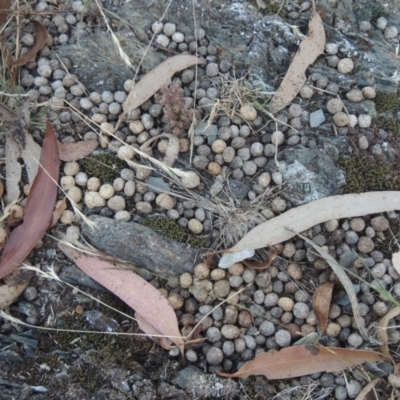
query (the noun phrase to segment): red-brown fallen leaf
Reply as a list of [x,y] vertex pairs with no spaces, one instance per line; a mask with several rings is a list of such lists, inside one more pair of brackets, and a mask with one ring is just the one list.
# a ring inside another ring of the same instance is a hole
[[183,354],[184,340],[181,335],[179,329],[176,315],[172,307],[166,298],[157,289],[142,278],[130,270],[117,267],[111,263],[98,258],[85,256],[66,244],[58,243],[59,248],[85,273],[112,292],[132,308],[150,324],[154,330],[150,335],[159,333],[169,339],[178,346]]
[[340,348],[321,347],[313,345],[306,345],[304,346],[296,346],[285,348],[274,354],[266,353],[261,353],[256,356],[255,359],[247,363],[238,371],[232,374],[217,372],[218,375],[231,378],[245,378],[252,375],[263,375],[268,379],[287,379],[325,371],[330,372],[361,364],[365,362],[384,361],[390,361],[390,358],[378,352],[359,350]]
[[45,233],[49,227],[52,220],[53,211],[57,196],[57,185],[59,174],[59,159],[57,150],[57,140],[53,129],[49,122],[47,122],[47,128],[40,157],[40,167],[30,190],[26,204],[23,223],[11,232],[0,261],[0,280],[11,272],[23,261]]
[[315,314],[317,319],[318,325],[321,331],[321,334],[325,332],[328,324],[328,318],[334,284],[333,282],[327,282],[320,285],[315,291],[313,298],[313,310]]
[[69,162],[70,161],[76,161],[86,157],[92,153],[98,146],[98,142],[95,140],[90,140],[86,141],[81,141],[74,143],[58,143],[59,156],[61,161]]
[[35,42],[31,48],[24,55],[18,59],[12,62],[12,67],[22,66],[35,59],[38,52],[43,48],[47,41],[47,31],[45,27],[39,22],[34,19],[32,22],[35,28],[36,34]]

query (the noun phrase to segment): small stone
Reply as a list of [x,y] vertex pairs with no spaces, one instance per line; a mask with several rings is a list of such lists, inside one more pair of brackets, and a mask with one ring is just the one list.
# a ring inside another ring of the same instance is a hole
[[297,302],[294,306],[293,309],[293,313],[296,318],[302,319],[306,319],[309,314],[310,311],[308,305],[305,303],[301,302]]
[[160,45],[166,48],[167,48],[170,42],[170,40],[167,36],[163,34],[158,34],[155,41]]
[[358,140],[358,148],[359,146],[360,150],[364,150],[368,149],[369,145],[368,139],[364,136],[361,136]]
[[338,71],[344,74],[350,73],[354,68],[354,62],[349,58],[344,58],[340,60],[337,67]]
[[273,335],[275,332],[275,326],[272,322],[268,321],[264,321],[260,324],[259,329],[260,333],[266,337]]
[[387,21],[385,17],[379,17],[376,21],[376,25],[378,29],[383,30],[385,29],[387,25]]
[[286,208],[286,200],[280,197],[277,197],[271,201],[271,207],[272,211],[277,212],[283,212]]
[[161,194],[157,196],[156,200],[156,204],[160,207],[166,210],[170,210],[175,207],[176,201],[176,200],[169,195],[165,193],[161,193]]
[[227,324],[227,325],[222,326],[221,331],[223,337],[227,339],[234,339],[239,337],[240,335],[240,331],[238,327],[234,325]]
[[68,191],[67,193],[70,200],[76,204],[80,202],[82,198],[82,193],[81,189],[76,186],[72,186]]
[[226,142],[220,139],[216,139],[211,146],[212,151],[217,154],[223,153],[223,152],[227,146]]
[[187,171],[181,178],[181,182],[184,187],[190,189],[192,189],[196,187],[200,184],[200,179],[198,175],[195,172],[191,171]]
[[324,227],[326,231],[330,233],[333,232],[338,228],[339,224],[338,220],[335,219],[335,220],[326,221],[324,224]]
[[135,134],[139,134],[144,131],[144,127],[143,123],[139,120],[134,120],[136,121],[132,121],[129,125],[129,129]]
[[228,280],[226,279],[222,279],[220,280],[215,282],[213,287],[214,289],[214,294],[218,297],[224,298],[225,297],[229,294],[230,290],[230,285]]
[[100,207],[104,207],[106,203],[104,198],[102,198],[98,192],[91,191],[87,191],[85,194],[84,200],[87,207],[90,208]]
[[334,43],[326,43],[325,48],[325,52],[330,55],[334,55],[338,53],[339,48],[338,44]]
[[370,22],[368,21],[361,21],[359,25],[359,27],[360,31],[364,32],[368,32],[371,28],[372,27]]
[[298,104],[291,104],[288,111],[291,117],[293,117],[293,118],[301,116],[302,112],[303,111],[301,106]]
[[397,37],[398,33],[398,31],[396,27],[394,26],[389,26],[385,28],[384,34],[387,40],[388,39],[393,39]]
[[206,75],[207,77],[212,78],[218,76],[219,72],[219,69],[218,64],[214,63],[208,63],[206,67]]
[[244,104],[240,109],[240,115],[244,120],[249,121],[254,121],[257,117],[257,111],[253,106],[249,104]]
[[364,219],[360,218],[353,218],[350,222],[350,227],[353,231],[357,232],[361,232],[365,227],[366,225]]
[[214,162],[210,162],[207,167],[207,170],[210,174],[215,176],[220,174],[221,172],[221,167],[218,163]]
[[275,339],[277,344],[281,347],[288,347],[291,343],[291,335],[289,331],[285,330],[281,330],[275,333]]
[[194,218],[189,220],[188,225],[189,230],[195,234],[200,234],[203,230],[203,226],[201,222]]
[[206,355],[207,362],[211,365],[216,366],[221,364],[224,358],[222,350],[216,347],[212,346],[208,351]]
[[188,288],[192,285],[193,281],[191,274],[187,273],[183,273],[180,277],[180,286],[183,288]]
[[378,232],[382,232],[390,228],[389,222],[386,218],[382,216],[379,216],[372,219],[371,222],[372,227]]
[[292,311],[294,305],[294,301],[291,299],[287,297],[281,297],[278,302],[278,306],[280,307],[286,312]]
[[339,112],[335,114],[333,118],[334,123],[339,127],[342,127],[348,125],[349,121],[349,117],[346,113],[342,112]]
[[325,332],[327,336],[332,337],[337,337],[339,334],[341,330],[341,326],[337,323],[333,322],[329,322],[327,327],[326,332]]
[[107,200],[114,196],[115,191],[113,186],[110,184],[104,184],[100,187],[99,192],[99,193],[102,198]]
[[184,304],[184,299],[180,294],[176,293],[171,293],[167,298],[169,302],[174,310],[178,310],[182,308]]
[[374,242],[370,238],[366,236],[361,236],[357,244],[357,248],[360,252],[364,253],[368,253],[372,251],[374,248]]
[[153,33],[158,34],[162,32],[164,25],[162,22],[158,22],[158,21],[153,23],[151,28],[153,32]]
[[271,175],[267,172],[263,172],[265,173],[260,174],[258,178],[258,184],[264,188],[267,188],[269,185],[271,181]]
[[150,214],[153,210],[153,209],[150,203],[141,201],[137,203],[136,203],[135,207],[137,212],[145,215]]
[[312,96],[314,92],[310,87],[305,86],[303,87],[302,87],[299,93],[302,98],[305,99],[310,99]]
[[115,196],[114,196],[108,200],[107,205],[111,210],[115,211],[119,211],[124,210],[126,205],[124,197],[117,195]]
[[362,387],[361,383],[355,380],[349,380],[347,386],[347,392],[349,397],[352,398],[356,398],[362,389]]
[[164,34],[169,37],[173,35],[176,31],[176,25],[172,23],[166,23],[165,25],[164,23],[163,32]]
[[371,86],[367,86],[362,89],[362,93],[364,97],[364,98],[368,99],[372,99],[376,97],[376,93],[375,89]]
[[325,117],[323,111],[321,110],[317,110],[311,113],[310,114],[310,120],[309,118],[310,127],[314,128],[319,126],[320,125],[325,121]]
[[363,95],[360,89],[354,89],[346,93],[346,98],[350,101],[357,103],[363,100]]
[[285,137],[283,133],[284,132],[279,131],[275,131],[271,136],[271,140],[272,144],[280,146],[284,141]]
[[331,114],[335,114],[342,111],[344,106],[343,102],[339,99],[338,98],[334,98],[334,99],[329,100],[327,104],[327,109]]
[[114,135],[114,127],[111,123],[107,122],[103,122],[102,124],[101,122],[100,128],[103,134],[111,136],[113,133]]

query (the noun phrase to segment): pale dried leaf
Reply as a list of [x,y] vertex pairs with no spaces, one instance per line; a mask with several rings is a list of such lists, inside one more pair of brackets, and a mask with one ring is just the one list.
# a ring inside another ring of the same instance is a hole
[[117,130],[123,119],[132,111],[140,106],[152,96],[164,85],[168,85],[170,82],[173,75],[178,72],[194,65],[204,63],[201,59],[191,55],[175,55],[177,56],[170,57],[145,75],[139,82],[133,85],[123,106],[124,110],[123,114],[119,117],[115,130]]
[[157,331],[169,339],[178,346],[183,354],[184,341],[180,333],[176,315],[172,307],[166,298],[153,286],[136,274],[129,270],[118,267],[109,262],[104,261],[94,257],[85,256],[65,244],[59,243],[58,246],[69,258],[73,260],[80,269],[92,278],[112,292],[147,320],[148,323]]
[[21,180],[22,172],[22,167],[18,160],[20,156],[20,149],[17,143],[16,143],[9,134],[6,141],[6,185],[7,193],[6,200],[8,204],[9,204],[19,199],[20,195],[20,189],[19,184]]
[[359,330],[364,339],[368,340],[372,343],[375,343],[375,341],[369,334],[365,326],[365,322],[361,315],[359,310],[359,306],[356,293],[353,284],[343,268],[330,254],[310,240],[304,236],[300,234],[298,234],[301,238],[313,247],[328,263],[339,279],[345,290],[349,298],[352,307],[354,319]]
[[69,162],[70,161],[76,161],[84,158],[91,154],[98,146],[98,141],[94,140],[90,140],[86,141],[81,141],[74,143],[58,143],[59,156],[61,161]]
[[38,162],[40,157],[41,152],[41,148],[34,140],[31,134],[25,131],[25,147],[21,153],[27,171],[29,183],[32,185],[37,173],[39,166]]
[[266,353],[260,353],[252,361],[248,362],[237,372],[232,374],[217,372],[220,376],[235,378],[244,378],[254,375],[263,375],[268,379],[284,379],[297,377],[325,371],[329,372],[343,369],[361,364],[365,362],[375,362],[389,359],[385,355],[371,351],[359,350],[340,348],[318,347],[314,345],[302,345],[285,348],[274,354]]
[[[229,252],[237,252],[247,249],[257,249],[272,246],[290,239],[298,232],[302,232],[316,225],[333,219],[337,219],[355,217],[395,210],[400,210],[400,191],[385,191],[381,192],[369,192],[357,194],[351,194],[332,196],[317,200],[301,206],[295,207],[280,215],[259,225],[246,234],[236,245],[229,249]],[[224,254],[220,262],[227,256]]]
[[331,302],[334,283],[332,282],[327,282],[318,286],[315,291],[313,297],[313,310],[315,314],[317,319],[318,325],[322,334],[324,333],[327,327],[328,323],[328,319]]
[[309,22],[309,33],[301,43],[295,56],[281,84],[273,96],[269,105],[269,109],[272,113],[276,113],[282,109],[292,101],[304,84],[306,80],[305,72],[308,66],[312,64],[320,54],[322,54],[324,50],[326,38],[322,20],[315,7],[313,7],[313,12],[311,20]]
[[[0,309],[4,309],[13,303],[21,294],[25,290],[29,283],[33,275],[34,272],[19,268],[16,269],[8,275],[4,277],[4,285],[0,285]],[[26,259],[23,263],[30,265]]]
[[179,153],[179,140],[177,136],[168,133],[164,133],[151,138],[140,147],[140,150],[147,153],[151,150],[150,146],[157,138],[164,137],[168,138],[168,145],[165,154],[164,158],[164,162],[167,166],[172,167],[178,157]]
[[[383,379],[381,378],[377,378],[373,380],[366,385],[357,396],[355,400],[367,400],[367,396],[370,392],[373,388],[374,389],[377,384],[381,381],[383,382]],[[376,399],[379,398],[375,396]]]
[[145,333],[153,340],[159,345],[164,348],[170,350],[173,344],[171,340],[165,337],[162,337],[162,333],[160,332],[153,326],[143,317],[137,312],[135,312],[135,318],[137,321],[139,328]]
[[376,335],[378,340],[383,344],[379,346],[379,350],[384,354],[388,356],[390,356],[390,354],[388,344],[389,339],[388,338],[387,328],[388,328],[389,321],[399,315],[400,315],[400,307],[396,306],[397,307],[392,308],[386,315],[379,320],[377,327],[377,333]]
[[400,252],[397,252],[392,254],[392,262],[393,266],[398,274],[400,274]]

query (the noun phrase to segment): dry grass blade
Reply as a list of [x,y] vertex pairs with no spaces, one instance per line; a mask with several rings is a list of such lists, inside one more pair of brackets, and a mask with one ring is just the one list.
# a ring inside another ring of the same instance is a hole
[[312,0],[313,6],[313,12],[312,17],[309,23],[309,33],[301,43],[297,52],[281,84],[272,98],[270,104],[270,110],[273,114],[276,113],[290,103],[300,90],[304,84],[306,80],[305,72],[308,66],[313,63],[318,56],[323,53],[325,45],[325,33],[322,21],[316,9],[315,0]]
[[[357,396],[355,400],[365,400],[369,399],[368,394],[372,391],[370,390],[374,389],[377,384],[382,381],[383,383],[383,379],[379,378],[377,378],[373,380],[366,385]],[[379,399],[377,398],[379,397],[375,396],[376,399]]]
[[168,133],[164,133],[153,137],[140,146],[140,150],[146,153],[150,151],[150,146],[153,142],[159,138],[164,137],[168,138],[168,145],[165,153],[164,162],[168,167],[172,167],[178,157],[179,153],[179,140],[177,136]]
[[322,334],[324,333],[327,327],[328,323],[328,318],[332,296],[333,286],[334,288],[334,282],[327,282],[322,284],[315,290],[313,298],[313,310],[316,316],[318,324]]
[[371,342],[372,343],[376,343],[376,340],[370,336],[365,326],[365,322],[361,315],[359,310],[359,306],[356,293],[353,284],[341,265],[328,253],[315,243],[304,236],[300,234],[297,235],[300,237],[314,248],[328,263],[339,279],[345,290],[349,298],[352,308],[355,321],[358,328],[363,338]]
[[36,32],[36,36],[34,45],[30,48],[26,54],[11,63],[13,67],[23,66],[29,62],[35,59],[38,52],[43,48],[47,41],[47,33],[46,29],[39,21],[33,20],[32,22],[34,26]]
[[285,348],[274,354],[266,353],[261,353],[256,356],[255,359],[247,363],[237,372],[232,374],[217,372],[218,375],[233,378],[244,378],[254,375],[264,375],[268,380],[292,378],[325,371],[330,372],[362,364],[366,362],[381,361],[388,361],[388,357],[377,352],[351,349],[318,347],[313,345],[306,345],[304,346],[296,346]]
[[400,307],[396,306],[397,307],[392,308],[386,315],[379,320],[377,327],[377,338],[380,342],[384,343],[383,344],[379,346],[379,350],[384,354],[388,356],[390,356],[390,354],[388,344],[389,339],[388,338],[387,330],[389,322],[392,319],[399,315],[400,315]]

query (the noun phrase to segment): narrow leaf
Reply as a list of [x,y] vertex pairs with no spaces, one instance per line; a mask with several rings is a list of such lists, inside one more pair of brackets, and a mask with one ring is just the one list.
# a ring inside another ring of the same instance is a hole
[[86,141],[81,141],[74,143],[58,143],[59,156],[61,161],[69,162],[70,161],[76,161],[84,158],[91,154],[98,146],[98,142],[95,140],[90,140]]
[[25,131],[25,147],[21,153],[27,171],[29,183],[32,184],[37,174],[38,168],[39,168],[38,161],[40,157],[41,152],[41,148],[34,140],[31,134]]
[[124,112],[119,118],[115,130],[117,130],[123,119],[132,111],[140,106],[158,91],[163,85],[167,85],[170,83],[172,76],[176,73],[193,65],[204,63],[201,59],[191,55],[175,55],[177,56],[170,57],[145,75],[137,84],[133,84],[127,98],[124,103]]
[[319,328],[320,328],[321,334],[325,332],[328,324],[328,320],[329,312],[334,284],[333,282],[327,282],[320,285],[315,291],[313,298],[313,310],[316,316]]
[[389,339],[388,338],[387,330],[389,322],[392,319],[399,315],[400,315],[400,307],[396,306],[396,307],[392,308],[388,313],[379,320],[377,327],[377,333],[376,335],[378,340],[383,343],[383,344],[379,346],[379,350],[384,354],[388,356],[390,356],[390,354],[388,344]]
[[47,41],[47,33],[46,29],[39,21],[33,20],[32,22],[34,26],[36,33],[35,42],[31,48],[27,52],[27,53],[18,59],[12,62],[13,67],[23,66],[29,62],[35,59],[38,52],[43,48]]
[[235,378],[245,378],[252,375],[263,375],[268,379],[284,379],[297,377],[325,371],[330,372],[358,365],[367,362],[376,362],[390,359],[384,355],[376,352],[369,351],[339,348],[319,347],[312,345],[306,345],[304,346],[296,346],[285,348],[274,354],[266,353],[261,353],[256,356],[255,359],[247,363],[237,372],[232,374],[217,372],[220,376]]
[[313,12],[312,17],[309,23],[309,30],[308,34],[301,43],[295,56],[281,84],[272,98],[270,103],[269,108],[272,113],[278,112],[291,102],[303,86],[306,80],[305,72],[308,66],[314,62],[319,55],[323,53],[326,41],[324,28],[321,18],[316,10],[315,4],[313,0]]
[[[17,268],[11,273],[4,277],[4,285],[0,285],[0,309],[4,309],[13,303],[21,294],[25,290],[29,283],[34,273],[25,269]],[[25,261],[26,264],[30,265],[26,259]]]
[[18,200],[20,196],[20,190],[19,183],[21,179],[22,175],[22,167],[18,160],[20,156],[20,149],[17,143],[13,139],[9,134],[6,140],[6,181],[7,195],[6,200],[8,204]]
[[69,258],[73,260],[80,269],[92,278],[112,292],[142,316],[155,330],[168,338],[179,347],[183,354],[184,341],[179,330],[176,314],[167,299],[153,286],[136,274],[129,270],[120,268],[110,263],[94,257],[89,257],[85,256],[66,245],[59,243],[59,247]]
[[246,234],[238,243],[228,251],[233,252],[240,251],[246,249],[257,249],[271,246],[285,241],[295,236],[295,232],[302,232],[316,225],[333,219],[337,219],[361,216],[395,210],[400,210],[400,191],[383,191],[381,192],[369,192],[357,194],[351,194],[332,196],[317,200],[298,207],[295,207],[280,215],[259,225]]
[[44,234],[49,227],[52,220],[52,215],[57,196],[57,184],[59,173],[59,161],[57,149],[57,140],[53,129],[49,122],[47,122],[47,128],[40,157],[40,166],[36,177],[29,193],[25,210],[23,223],[12,231],[5,246],[0,263],[0,279],[14,270],[27,256]]

